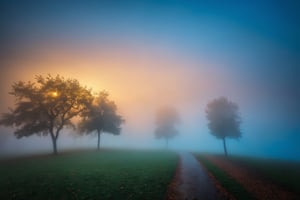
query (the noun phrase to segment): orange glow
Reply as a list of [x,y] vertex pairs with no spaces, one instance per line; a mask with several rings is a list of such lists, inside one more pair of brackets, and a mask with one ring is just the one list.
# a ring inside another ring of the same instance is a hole
[[52,92],[52,96],[55,97],[59,96],[58,95],[58,93],[56,92]]
[[[223,80],[221,79],[220,72],[213,71],[208,64],[186,58],[178,52],[162,46],[156,47],[150,46],[142,50],[132,48],[128,46],[121,46],[106,48],[99,48],[91,49],[91,52],[81,50],[66,48],[59,46],[47,46],[34,49],[22,58],[15,58],[8,63],[9,67],[4,72],[3,76],[11,78],[2,80],[5,86],[3,97],[12,98],[6,95],[14,81],[22,80],[24,81],[33,80],[35,75],[59,74],[67,78],[73,78],[78,79],[80,83],[88,88],[92,88],[93,92],[98,92],[102,90],[108,91],[111,99],[115,101],[121,114],[126,120],[126,126],[143,126],[147,123],[151,123],[156,109],[161,105],[170,104],[175,106],[180,110],[180,105],[185,108],[200,104],[199,100],[204,96],[210,97],[212,92],[219,89],[218,87]],[[8,103],[0,111],[4,111],[11,104],[11,100],[4,100]],[[58,96],[57,91],[50,94],[54,97]]]

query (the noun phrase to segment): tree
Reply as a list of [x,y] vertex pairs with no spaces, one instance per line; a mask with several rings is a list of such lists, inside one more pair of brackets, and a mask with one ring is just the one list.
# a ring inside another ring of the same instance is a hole
[[241,133],[240,128],[241,119],[238,112],[238,106],[237,104],[227,100],[228,99],[224,97],[220,97],[220,98],[212,100],[211,102],[207,104],[206,111],[206,116],[209,121],[208,126],[212,135],[216,136],[218,139],[222,139],[223,141],[224,152],[227,157],[227,150],[225,138],[227,137],[232,138],[239,138],[241,137]]
[[80,123],[79,124],[79,129],[80,133],[84,133],[89,134],[95,132],[96,132],[98,137],[97,148],[99,151],[100,147],[100,136],[102,132],[105,132],[110,133],[114,135],[119,135],[121,130],[121,125],[124,121],[121,116],[117,114],[117,107],[114,102],[108,99],[109,94],[107,92],[103,91],[98,94],[98,95],[90,105],[89,105],[87,110],[81,114],[82,119]]
[[155,135],[157,139],[164,138],[166,141],[166,148],[168,148],[168,140],[172,138],[178,134],[178,132],[174,126],[180,122],[179,115],[175,108],[171,107],[162,107],[157,111],[156,116],[156,124]]
[[86,109],[92,99],[91,91],[87,89],[79,84],[78,80],[74,79],[66,79],[60,75],[54,76],[49,75],[45,77],[41,76],[35,76],[35,82],[27,82],[20,81],[13,84],[11,93],[16,99],[15,108],[10,108],[10,112],[3,114],[0,124],[17,128],[14,133],[17,138],[27,137],[36,134],[40,136],[46,136],[50,134],[53,146],[53,153],[57,155],[57,140],[61,130],[65,127],[74,127],[71,119],[79,114]]

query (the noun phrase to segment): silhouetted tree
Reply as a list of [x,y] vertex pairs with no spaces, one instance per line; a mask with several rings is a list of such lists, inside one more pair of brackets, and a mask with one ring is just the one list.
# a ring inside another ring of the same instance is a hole
[[166,141],[166,148],[168,148],[168,140],[172,138],[178,134],[178,132],[174,126],[180,122],[179,115],[175,108],[171,107],[163,107],[159,109],[156,114],[156,124],[155,135],[157,139],[164,138]]
[[225,138],[227,137],[232,138],[237,138],[241,137],[240,126],[241,120],[238,111],[238,106],[237,104],[227,100],[227,98],[223,97],[221,97],[213,100],[207,104],[206,111],[206,116],[209,121],[208,126],[212,135],[216,136],[218,139],[222,139],[223,140],[224,152],[227,157],[227,151]]
[[121,125],[124,121],[121,116],[117,114],[117,107],[114,102],[108,99],[109,94],[107,92],[103,91],[98,94],[98,95],[94,100],[89,106],[87,110],[81,114],[82,119],[80,123],[79,124],[79,129],[80,133],[84,133],[89,134],[95,132],[96,132],[98,137],[97,148],[99,151],[100,147],[100,135],[103,131],[104,132],[110,133],[114,135],[119,135],[121,130]]
[[45,77],[41,76],[35,76],[35,82],[27,82],[20,81],[13,84],[12,87],[11,95],[15,96],[16,100],[15,108],[10,108],[10,112],[3,114],[0,124],[7,126],[17,127],[17,129],[14,133],[17,138],[26,137],[35,134],[45,136],[50,134],[53,145],[53,153],[57,155],[57,140],[61,130],[65,127],[74,127],[71,121],[71,119],[81,113],[92,100],[92,96],[90,91],[84,87],[82,87],[76,79],[66,79],[60,75],[54,76],[49,75]]

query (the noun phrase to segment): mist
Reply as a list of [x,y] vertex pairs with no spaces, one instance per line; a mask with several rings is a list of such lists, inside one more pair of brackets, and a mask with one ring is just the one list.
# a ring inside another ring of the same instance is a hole
[[[82,84],[96,92],[106,90],[118,107],[118,112],[125,118],[120,137],[103,133],[101,141],[102,148],[164,149],[164,141],[155,138],[155,113],[160,106],[169,105],[175,107],[180,116],[181,122],[178,127],[179,134],[168,142],[170,149],[202,152],[223,153],[222,142],[210,134],[205,116],[205,109],[208,102],[223,95],[238,105],[242,121],[241,126],[242,135],[240,139],[228,139],[228,153],[232,154],[296,160],[300,160],[300,133],[299,124],[300,114],[299,61],[300,31],[296,7],[293,2],[280,3],[214,4],[192,1],[188,3],[179,1],[147,2],[132,1],[127,4],[117,1],[109,3],[75,3],[71,5],[59,2],[53,3],[16,3],[12,1],[1,3],[1,21],[2,27],[0,39],[2,44],[0,48],[0,92],[1,98],[0,113],[8,112],[8,107],[14,107],[14,99],[10,94],[12,84],[17,81],[34,81],[35,75],[59,74],[67,78],[75,78]],[[51,142],[50,137],[29,136],[17,140],[13,134],[15,129],[0,126],[0,157],[51,152]],[[96,138],[91,136],[77,136],[76,130],[64,129],[58,140],[58,150],[82,148],[96,148]]]

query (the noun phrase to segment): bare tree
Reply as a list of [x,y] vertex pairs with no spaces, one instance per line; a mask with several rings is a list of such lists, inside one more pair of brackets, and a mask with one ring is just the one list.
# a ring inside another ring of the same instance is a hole
[[13,84],[11,93],[16,99],[15,108],[10,108],[10,112],[3,114],[0,124],[7,126],[16,127],[17,129],[14,133],[17,138],[21,138],[25,136],[30,136],[34,134],[45,136],[50,134],[53,146],[53,153],[57,155],[57,140],[61,130],[65,127],[74,127],[71,121],[72,118],[80,114],[92,100],[92,96],[90,91],[84,87],[82,87],[76,79],[66,79],[60,75],[54,76],[49,75],[45,77],[41,76],[35,76],[35,82],[26,82],[20,81]]
[[207,104],[206,111],[206,116],[209,121],[208,126],[212,135],[216,136],[218,139],[222,139],[223,140],[224,152],[227,157],[227,151],[225,137],[234,138],[239,138],[241,137],[241,133],[240,128],[241,119],[238,112],[238,105],[228,100],[224,97],[222,97],[213,100]]
[[121,125],[124,121],[121,116],[117,114],[117,107],[114,102],[108,99],[109,94],[107,92],[103,91],[98,94],[98,95],[90,105],[89,105],[87,110],[81,114],[82,119],[80,123],[79,124],[79,129],[80,133],[84,133],[89,134],[95,132],[97,133],[98,140],[97,144],[97,148],[99,151],[100,147],[100,136],[102,132],[105,132],[110,133],[114,135],[119,135],[121,130]]
[[163,107],[159,109],[156,114],[156,124],[155,135],[157,139],[164,138],[166,141],[166,148],[168,148],[168,140],[172,138],[178,134],[178,132],[174,126],[180,122],[179,115],[175,108],[171,107]]

